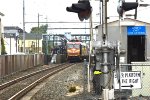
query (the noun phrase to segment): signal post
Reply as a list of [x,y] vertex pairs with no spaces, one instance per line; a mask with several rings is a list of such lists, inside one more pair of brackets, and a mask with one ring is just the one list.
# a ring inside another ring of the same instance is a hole
[[[108,0],[101,0],[102,4],[102,40],[103,40],[101,44],[96,46],[95,45],[96,50],[96,54],[95,52],[96,58],[95,73],[101,74],[102,73],[103,73],[103,83],[96,79],[95,79],[97,84],[99,88],[99,90],[102,83],[103,91],[103,98],[104,100],[108,100],[108,96],[109,88],[110,87],[108,83],[109,83],[108,76],[110,74],[109,70],[110,67],[111,69],[110,62],[108,62],[109,57],[108,57],[112,49],[108,46],[108,42],[107,38],[108,40],[107,31],[107,4]],[[91,6],[89,0],[80,0],[82,1],[78,1],[78,3],[73,3],[71,7],[67,7],[66,9],[67,11],[77,13],[80,20],[81,21],[88,19],[90,16],[92,11],[91,10],[92,7]],[[100,78],[100,76],[99,74],[97,78]],[[100,41],[95,41],[98,42]],[[98,44],[100,43],[95,43]],[[98,72],[99,71],[100,71],[102,72]],[[108,67],[109,65],[109,68]]]
[[[93,46],[94,47],[96,52],[95,51],[95,55],[94,53],[96,59],[95,60],[96,63],[95,68],[95,73],[99,75],[98,76],[97,78],[100,78],[100,81],[96,79],[96,83],[98,83],[96,87],[100,87],[98,88],[99,90],[101,85],[103,89],[102,98],[104,100],[114,99],[114,96],[109,97],[109,90],[110,92],[113,88],[113,83],[109,81],[114,77],[110,75],[113,75],[114,71],[117,73],[118,80],[119,82],[119,77],[118,77],[120,74],[119,62],[120,58],[119,59],[120,51],[120,44],[119,40],[115,45],[110,43],[109,44],[108,37],[107,20],[107,2],[110,0],[100,0],[101,3],[102,1],[102,33],[98,33],[101,34],[102,34],[102,36],[100,40],[96,41],[95,42]],[[78,3],[73,3],[71,7],[67,7],[66,9],[67,11],[77,13],[80,20],[81,21],[86,20],[90,17],[92,12],[92,8],[90,4],[89,0],[79,0]],[[138,7],[138,3],[136,2],[125,2],[125,0],[119,0],[119,4],[117,8],[118,13],[120,17],[123,17],[123,13],[130,10],[135,9]],[[116,62],[115,60],[116,58]],[[114,94],[113,92],[112,94]]]

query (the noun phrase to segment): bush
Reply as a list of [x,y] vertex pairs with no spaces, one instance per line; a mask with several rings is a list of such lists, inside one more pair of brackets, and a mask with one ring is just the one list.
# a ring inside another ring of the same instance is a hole
[[5,46],[3,36],[1,39],[1,55],[7,54],[5,50]]

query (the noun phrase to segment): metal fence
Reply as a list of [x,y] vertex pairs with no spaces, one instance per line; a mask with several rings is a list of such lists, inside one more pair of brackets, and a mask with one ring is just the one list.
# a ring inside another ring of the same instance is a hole
[[19,71],[34,67],[35,66],[39,65],[43,65],[44,63],[44,55],[42,54],[32,54],[30,55],[0,55],[0,77],[2,77],[13,73]]
[[[130,82],[129,81],[134,79],[133,83],[132,81],[131,84],[131,85],[134,84],[133,87],[130,88],[130,87],[126,89],[121,89],[121,92],[116,94],[120,95],[117,97],[125,97],[129,100],[150,100],[150,62],[131,62],[133,63],[129,66],[132,66],[131,69],[132,67],[132,70],[128,72],[122,72],[127,74],[126,75],[124,74],[123,76],[127,76],[123,79],[126,81],[124,85],[127,84],[129,87],[130,83]],[[138,74],[133,75],[132,73],[136,72],[134,73],[140,73],[140,75]],[[121,86],[123,86],[123,84],[121,81]],[[122,66],[124,67],[128,67],[128,65],[126,66]],[[130,75],[128,74],[129,72],[130,74]],[[137,78],[140,77],[140,79]]]

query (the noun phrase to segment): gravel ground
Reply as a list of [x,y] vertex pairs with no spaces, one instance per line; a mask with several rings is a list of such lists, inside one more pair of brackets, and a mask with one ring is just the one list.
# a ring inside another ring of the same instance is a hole
[[[68,68],[64,71],[62,72],[58,72],[60,73],[56,75],[47,82],[45,86],[32,97],[31,100],[92,100],[94,99],[89,99],[88,95],[89,96],[90,95],[92,94],[84,93],[83,90],[84,83],[83,76],[83,68],[82,64],[83,66],[82,62],[81,64],[70,67],[72,68]],[[70,91],[69,93],[69,88],[75,86],[77,90],[76,91],[71,93]],[[88,97],[88,99],[86,99],[87,97]]]
[[[30,100],[97,100],[102,97],[98,96],[100,95],[95,95],[93,91],[92,90],[89,94],[87,91],[87,83],[85,86],[84,82],[85,83],[83,76],[83,63],[80,63],[78,66],[78,64],[69,68],[62,72],[58,72],[60,73],[56,75],[49,79],[49,80],[45,85],[45,86],[40,89]],[[132,97],[127,99],[126,96],[122,96],[122,98],[121,100],[150,100],[150,98],[146,97]],[[69,88],[75,86],[77,90],[74,92],[69,92]],[[91,91],[92,89],[92,82],[91,84]],[[116,98],[115,100],[120,100]],[[118,93],[114,95],[118,95]],[[126,95],[125,93],[122,94]],[[86,88],[83,87],[86,86]],[[82,90],[86,89],[85,90],[85,91]]]
[[30,84],[34,82],[34,81],[38,79],[44,75],[49,73],[51,71],[49,70],[47,71],[46,71],[43,73],[39,73],[36,75],[34,75],[26,79],[16,83],[16,84],[10,86],[2,90],[0,90],[0,100],[8,100],[8,98],[9,98],[13,95],[21,90],[26,87]]

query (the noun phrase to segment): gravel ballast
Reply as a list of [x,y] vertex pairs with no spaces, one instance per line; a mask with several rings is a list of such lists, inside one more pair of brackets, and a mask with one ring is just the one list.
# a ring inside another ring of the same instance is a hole
[[[78,64],[66,69],[53,77],[54,78],[49,79],[49,80],[45,85],[45,86],[40,89],[42,90],[40,90],[30,99],[33,100],[82,100],[84,99],[83,90],[84,81],[83,78],[83,64],[81,63],[79,64]],[[76,91],[74,92],[69,92],[69,89],[72,87],[76,87]]]

